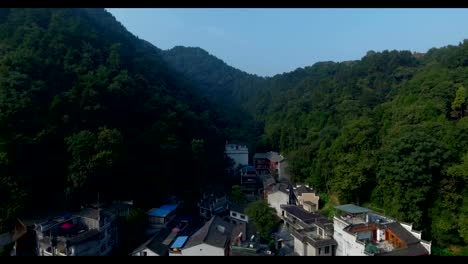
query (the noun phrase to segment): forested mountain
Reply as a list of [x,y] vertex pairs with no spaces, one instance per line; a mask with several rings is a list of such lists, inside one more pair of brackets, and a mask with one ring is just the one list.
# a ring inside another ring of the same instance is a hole
[[[449,248],[457,254],[468,248],[468,120],[467,114],[468,78],[468,42],[431,50],[417,55],[407,51],[368,52],[361,60],[345,62],[322,62],[269,78],[263,78],[237,70],[199,48],[178,47],[163,51],[131,34],[107,12],[101,9],[0,9],[0,230],[4,228],[19,215],[37,210],[94,201],[99,193],[101,199],[135,199],[140,206],[151,205],[164,195],[179,190],[194,190],[207,183],[222,184],[225,165],[223,154],[225,140],[246,140],[257,145],[250,150],[278,150],[288,158],[294,181],[312,184],[325,203],[322,212],[331,213],[332,205],[351,202],[378,209],[423,231],[423,239],[431,240],[437,248]],[[435,250],[436,255],[449,252]]]
[[261,123],[255,122],[252,115],[244,109],[255,110],[256,104],[253,100],[258,98],[257,94],[260,92],[265,82],[265,78],[243,72],[230,66],[201,48],[177,46],[171,49],[163,51],[161,54],[172,70],[179,73],[190,81],[195,85],[195,92],[200,96],[217,105],[218,109],[224,110],[224,117],[227,122],[231,124],[227,129],[231,140],[238,140],[246,142],[251,146],[254,146],[259,137],[263,132]]
[[198,192],[198,188],[207,184],[222,184],[225,162],[223,155],[226,123],[224,115],[208,102],[195,94],[191,84],[169,68],[161,57],[161,50],[129,33],[111,14],[102,9],[0,9],[0,232],[19,216],[34,214],[43,210],[96,201],[99,193],[101,201],[115,199],[134,199],[138,206],[153,206],[165,195],[188,189]]
[[[445,247],[449,245],[465,246],[468,241],[466,224],[468,220],[468,120],[467,114],[468,41],[459,45],[430,50],[425,54],[413,54],[407,51],[368,52],[361,60],[337,63],[333,62],[322,62],[287,73],[260,80],[255,84],[240,80],[236,83],[248,83],[235,94],[229,80],[232,69],[221,66],[205,52],[195,49],[178,48],[171,51],[172,60],[178,61],[179,68],[188,78],[208,86],[205,90],[214,93],[220,87],[225,87],[244,111],[252,115],[254,123],[249,126],[260,125],[265,130],[256,147],[262,150],[280,150],[290,161],[290,168],[294,181],[310,183],[319,191],[326,204],[323,213],[330,213],[333,204],[353,202],[378,209],[400,220],[413,223],[415,228],[424,230],[423,239],[432,240],[436,247]],[[247,80],[256,77],[238,72],[236,76]],[[198,64],[194,60],[203,61],[203,66],[194,70],[189,66]],[[221,98],[226,91],[220,91]],[[205,64],[211,61],[212,67]]]

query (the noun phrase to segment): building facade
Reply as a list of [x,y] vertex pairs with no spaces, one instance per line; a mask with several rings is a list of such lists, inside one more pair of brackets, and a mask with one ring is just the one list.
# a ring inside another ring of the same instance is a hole
[[374,212],[367,208],[361,207],[351,204],[336,206],[337,212],[333,219],[334,229],[333,237],[337,241],[338,245],[336,254],[339,256],[422,256],[431,254],[431,242],[425,241],[421,239],[421,233],[412,229],[412,225],[395,221],[395,220]]
[[68,214],[57,218],[51,219],[35,226],[38,244],[38,255],[43,256],[102,256],[109,255],[116,246],[118,242],[117,223],[117,215],[111,210],[107,209],[103,209],[99,208],[86,208],[76,214]]
[[247,145],[243,143],[230,143],[226,142],[225,149],[225,154],[234,161],[234,169],[235,169],[239,166],[244,166],[249,164],[248,159],[249,152],[248,149]]

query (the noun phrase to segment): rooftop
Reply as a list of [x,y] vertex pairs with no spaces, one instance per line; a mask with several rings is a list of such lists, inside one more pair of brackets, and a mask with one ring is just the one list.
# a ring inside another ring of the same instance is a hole
[[392,223],[386,224],[386,227],[392,231],[397,237],[408,245],[419,243],[420,240],[413,235],[399,223],[398,222],[394,222]]
[[304,193],[312,193],[314,192],[312,188],[309,187],[304,185],[301,185],[299,186],[294,189],[295,193],[297,193],[297,195],[302,195]]
[[353,214],[357,214],[371,212],[371,210],[363,207],[357,206],[353,204],[347,204],[343,205],[335,206],[336,209],[342,211],[346,213]]
[[288,187],[288,185],[283,183],[279,183],[279,184],[274,185],[270,193],[273,193],[278,191],[282,192],[286,194],[289,194]]
[[263,153],[256,153],[253,158],[256,159],[267,159],[274,162],[278,162],[284,159],[283,158],[283,157],[276,152],[269,151],[271,152]]
[[156,253],[159,255],[166,255],[168,254],[168,250],[166,246],[162,244],[159,238],[159,234],[157,234],[145,242],[132,252],[132,254],[139,252],[147,248]]
[[232,228],[231,224],[224,221],[217,216],[213,216],[209,221],[205,223],[205,225],[192,235],[188,240],[184,248],[188,248],[204,243],[217,247],[225,248],[224,247],[226,243],[230,238]]
[[174,211],[178,206],[179,205],[164,205],[159,208],[153,208],[148,211],[147,214],[148,215],[155,217],[165,217]]
[[319,222],[317,221],[322,220],[322,222],[332,222],[324,216],[320,214],[316,213],[309,212],[305,210],[301,207],[294,205],[281,205],[281,208],[287,212],[288,214],[292,215],[302,221],[306,223]]
[[171,249],[176,248],[182,248],[185,244],[187,241],[189,237],[187,236],[181,236],[177,237],[175,241],[174,241],[170,247]]

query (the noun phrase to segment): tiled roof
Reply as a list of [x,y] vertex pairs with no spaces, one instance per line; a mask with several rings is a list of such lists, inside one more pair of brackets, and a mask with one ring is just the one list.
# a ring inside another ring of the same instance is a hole
[[302,185],[298,187],[294,190],[296,194],[300,196],[301,195],[304,193],[313,193],[313,190],[310,188],[303,185]]
[[270,152],[272,151],[265,153],[256,153],[253,158],[256,159],[267,159],[274,162],[278,162],[284,159],[282,158],[284,157],[280,156],[277,152]]
[[420,240],[413,235],[399,223],[398,222],[394,222],[392,223],[386,224],[386,227],[392,231],[399,239],[403,241],[409,246],[409,245],[418,243]]
[[316,213],[309,212],[305,210],[301,207],[294,205],[281,205],[281,208],[287,212],[287,213],[292,215],[302,221],[305,222],[309,223],[318,221],[319,219],[323,219],[327,221],[332,221],[330,220],[329,220],[324,216],[320,214]]
[[[214,216],[201,228],[190,237],[186,244],[184,248],[188,248],[204,243],[217,247],[224,248],[226,243],[230,238],[232,228],[231,224],[224,221],[220,218],[218,216]],[[225,229],[222,233],[218,228],[220,226]]]
[[429,253],[423,245],[419,243],[415,244],[413,244],[406,248],[398,249],[388,252],[377,254],[374,256],[420,256],[429,255]]

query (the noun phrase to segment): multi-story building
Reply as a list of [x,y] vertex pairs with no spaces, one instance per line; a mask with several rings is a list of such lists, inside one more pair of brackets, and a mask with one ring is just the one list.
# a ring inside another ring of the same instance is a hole
[[301,256],[334,256],[336,251],[337,243],[333,238],[333,222],[324,216],[317,213],[308,212],[301,207],[296,205],[281,205],[282,215],[286,227],[294,238],[294,252]]
[[249,153],[247,145],[243,143],[233,143],[235,142],[230,143],[226,142],[225,149],[225,154],[234,161],[234,169],[237,169],[238,166],[244,166],[249,164],[248,159],[248,157]]
[[233,227],[230,223],[223,221],[220,217],[214,216],[209,220],[199,230],[189,237],[178,237],[174,243],[170,247],[169,256],[230,256],[230,250]]
[[270,152],[272,151],[265,153],[256,153],[253,158],[254,166],[256,170],[258,175],[271,174],[278,174],[278,170],[279,162],[284,159],[283,157],[276,152]]
[[107,209],[103,209],[99,207],[93,208],[86,208],[75,214],[67,214],[57,218],[51,219],[35,226],[38,244],[38,255],[43,256],[84,256],[109,255],[116,245],[118,241],[117,232],[117,216],[113,210]]
[[334,227],[334,232],[333,236],[338,244],[336,255],[341,256],[417,256],[431,255],[431,242],[425,241],[421,239],[421,232],[413,230],[411,224],[399,222],[385,216],[378,214],[367,208],[361,207],[351,204],[336,206],[337,212],[333,219]]
[[312,188],[311,188],[307,185],[295,185],[297,186],[293,187],[294,193],[297,200],[298,205],[300,205],[306,210],[310,212],[314,212],[318,211],[319,207],[319,203],[320,197],[316,195]]
[[229,209],[227,196],[225,193],[221,193],[203,192],[202,197],[198,204],[200,216],[205,219],[211,219],[215,215],[219,215],[225,213]]
[[258,188],[257,187],[258,183],[258,179],[255,168],[252,166],[244,166],[240,171],[240,187],[242,192],[246,194],[248,198],[254,198],[257,193]]

